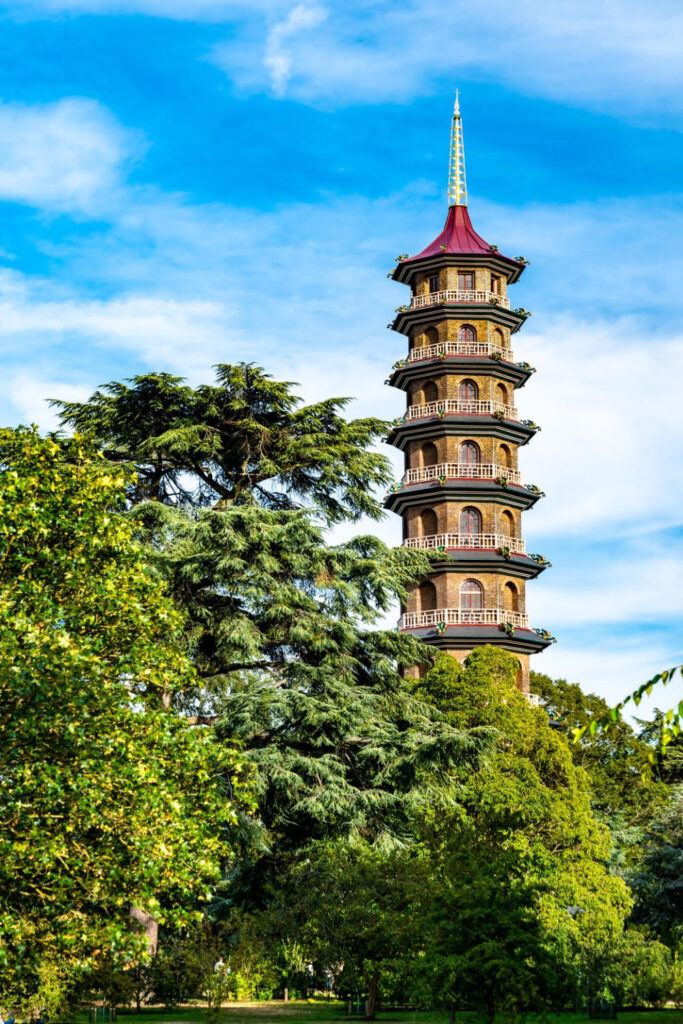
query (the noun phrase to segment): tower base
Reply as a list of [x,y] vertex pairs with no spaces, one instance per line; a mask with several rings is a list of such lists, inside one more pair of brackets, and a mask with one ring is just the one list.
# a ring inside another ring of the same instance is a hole
[[[448,627],[443,632],[431,628],[410,630],[425,642],[438,648],[463,663],[470,653],[477,647],[491,645],[505,649],[516,658],[519,664],[517,679],[517,686],[521,692],[528,694],[530,683],[530,655],[542,651],[552,643],[552,638],[541,637],[533,631],[525,629],[516,630],[511,638],[495,627],[480,627],[477,643],[470,630],[466,632],[470,635],[457,635],[463,627]],[[404,671],[406,675],[417,678],[426,673],[428,667],[412,666]]]

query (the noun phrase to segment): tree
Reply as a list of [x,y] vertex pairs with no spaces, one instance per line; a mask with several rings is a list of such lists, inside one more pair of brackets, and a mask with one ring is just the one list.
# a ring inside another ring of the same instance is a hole
[[676,947],[683,939],[683,789],[677,786],[667,807],[651,824],[647,831],[642,857],[628,879],[635,895],[633,918],[635,922],[647,925],[669,945]]
[[[574,731],[575,738],[578,742],[587,729],[593,736],[600,730],[610,729],[620,720],[623,709],[630,703],[638,706],[645,695],[650,695],[655,687],[665,686],[674,681],[677,675],[683,676],[683,665],[663,670],[642,684],[603,714],[595,717],[586,725]],[[663,713],[661,729],[658,739],[660,747],[664,749],[680,735],[683,719],[683,700],[679,700],[676,705]]]
[[245,793],[245,764],[228,743],[217,745],[208,731],[194,730],[165,707],[164,695],[194,684],[194,668],[181,650],[182,620],[152,573],[121,507],[130,475],[93,454],[78,437],[66,442],[40,438],[34,430],[0,431],[0,718],[2,734],[0,749],[0,982],[5,1000],[22,1000],[48,990],[60,992],[108,958],[127,966],[145,954],[143,937],[129,927],[130,906],[143,907],[171,928],[188,922],[218,876],[221,862],[230,856],[229,836]]
[[673,983],[671,954],[665,945],[649,937],[645,930],[629,928],[619,938],[612,951],[611,966],[606,973],[606,981],[610,995],[617,1004],[623,1006],[664,1006],[672,995]]
[[422,698],[435,701],[453,724],[461,728],[492,727],[498,731],[498,744],[479,772],[457,774],[460,812],[453,817],[435,812],[424,816],[422,841],[434,863],[431,914],[434,941],[425,963],[441,1005],[481,1008],[493,1019],[498,1008],[537,1009],[542,1001],[561,1004],[577,994],[578,978],[588,979],[593,993],[601,982],[601,954],[620,934],[631,902],[625,882],[608,874],[604,864],[609,852],[609,835],[592,814],[586,773],[573,763],[566,741],[549,727],[546,712],[530,707],[515,685],[517,664],[510,654],[487,647],[474,650],[463,667],[451,656],[441,655],[430,672],[415,684]]
[[423,945],[424,936],[421,914],[422,894],[428,885],[418,850],[411,845],[386,847],[356,835],[350,840],[322,841],[308,845],[306,856],[291,859],[272,889],[266,911],[252,916],[251,927],[265,949],[293,942],[294,936],[302,958],[311,964],[314,977],[328,970],[335,993],[346,998],[357,995],[366,997],[365,1018],[374,1021],[380,991],[396,990],[395,975],[402,974],[404,986],[398,997],[413,997],[404,983]]
[[391,476],[388,459],[368,449],[385,434],[387,423],[370,418],[347,421],[340,414],[350,399],[334,398],[302,408],[289,382],[276,382],[254,364],[217,365],[216,384],[191,388],[180,378],[163,373],[140,375],[127,382],[113,382],[94,394],[87,403],[52,402],[60,408],[63,421],[98,440],[109,460],[135,465],[137,471],[131,494],[134,501],[151,500],[166,504],[200,507],[260,506],[272,510],[290,510],[308,502],[330,523],[367,514],[376,519],[382,514],[372,490],[389,483]]
[[362,536],[342,545],[329,545],[322,528],[343,519],[382,515],[373,489],[390,478],[388,461],[368,448],[386,427],[380,420],[343,420],[343,398],[300,408],[289,384],[273,381],[257,367],[241,365],[217,367],[217,385],[194,388],[160,373],[109,386],[84,404],[62,404],[64,421],[89,434],[108,460],[135,464],[139,482],[128,490],[134,516],[151,557],[186,617],[187,646],[202,679],[202,688],[188,688],[176,696],[176,705],[195,719],[216,722],[219,735],[228,743],[238,740],[256,771],[259,817],[266,830],[260,848],[250,847],[220,898],[260,906],[268,876],[279,870],[277,860],[315,841],[350,835],[403,838],[408,834],[407,815],[418,794],[427,763],[446,774],[456,761],[475,762],[487,737],[457,730],[410,691],[399,667],[430,659],[426,647],[409,636],[373,629],[380,615],[405,596],[407,586],[430,569],[426,554],[407,550],[390,551],[375,538]]
[[683,734],[679,731],[670,742],[665,745],[661,743],[661,738],[666,727],[666,713],[658,709],[654,709],[652,721],[637,719],[640,729],[639,738],[650,746],[650,756],[655,776],[669,786],[675,786],[683,783]]
[[436,898],[432,906],[425,964],[434,1004],[453,1013],[458,1007],[483,1011],[491,1022],[502,1005],[509,1010],[539,1009],[546,1004],[552,990],[553,964],[537,909],[542,888],[537,877],[530,882],[525,876],[528,869],[528,861],[509,846],[502,849],[489,835],[479,832],[479,823],[469,818],[457,828],[457,841],[447,842],[438,852],[432,884]]
[[609,704],[596,694],[585,694],[578,684],[532,672],[531,683],[533,690],[541,696],[543,708],[563,724],[573,762],[585,769],[590,779],[594,809],[622,826],[645,825],[667,796],[666,788],[653,780],[650,758],[652,748],[649,743],[637,735],[632,727],[622,719],[618,720],[609,731],[583,732],[575,743],[570,741],[574,729],[583,729],[593,719],[609,713]]

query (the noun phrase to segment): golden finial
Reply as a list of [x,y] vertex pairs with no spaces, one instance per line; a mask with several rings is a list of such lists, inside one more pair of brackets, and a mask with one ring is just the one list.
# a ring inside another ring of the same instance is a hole
[[464,149],[462,127],[459,104],[459,91],[456,90],[454,109],[452,120],[450,147],[448,191],[448,198],[449,206],[467,206],[467,196]]

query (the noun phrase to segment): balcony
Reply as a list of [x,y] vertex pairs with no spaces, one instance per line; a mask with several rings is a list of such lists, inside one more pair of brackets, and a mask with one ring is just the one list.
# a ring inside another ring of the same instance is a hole
[[521,477],[519,471],[498,464],[470,463],[439,463],[434,465],[407,470],[401,482],[402,486],[440,480],[441,478],[498,480],[503,479],[512,484],[521,485]]
[[454,290],[448,289],[421,295],[413,295],[408,309],[414,309],[443,304],[475,304],[490,303],[506,309],[511,308],[509,299],[490,291],[480,290]]
[[529,620],[526,614],[500,608],[484,609],[468,609],[446,608],[420,612],[405,613],[399,618],[398,625],[399,630],[413,629],[434,626],[438,626],[441,622],[446,625],[465,626],[473,625],[477,626],[509,624],[516,628],[529,629]]
[[517,409],[513,406],[490,400],[481,400],[463,401],[452,399],[443,400],[409,407],[406,412],[405,419],[410,420],[426,418],[441,417],[445,415],[483,415],[494,416],[500,413],[504,419],[518,420]]
[[427,550],[466,549],[474,550],[506,548],[512,553],[520,555],[526,555],[525,544],[523,540],[504,535],[476,533],[466,534],[456,534],[447,533],[424,536],[406,539],[403,543],[404,547]]
[[523,693],[523,695],[531,707],[542,707],[541,699],[540,695],[531,693]]
[[509,349],[505,349],[490,342],[468,342],[449,341],[441,343],[412,349],[407,358],[408,363],[450,356],[473,356],[486,357],[495,356],[510,362],[514,361],[513,352]]

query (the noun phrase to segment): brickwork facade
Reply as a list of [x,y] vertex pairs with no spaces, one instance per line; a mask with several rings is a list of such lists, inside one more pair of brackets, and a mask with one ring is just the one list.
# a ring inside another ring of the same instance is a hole
[[[399,625],[461,660],[480,643],[494,643],[511,651],[519,661],[518,686],[528,693],[530,654],[547,647],[547,640],[529,627],[526,617],[526,582],[542,570],[524,551],[521,512],[536,500],[521,483],[519,449],[533,434],[520,419],[516,395],[527,379],[526,364],[514,362],[512,336],[523,322],[519,310],[501,316],[501,302],[508,298],[508,285],[519,279],[524,262],[509,260],[480,239],[480,253],[462,252],[462,263],[453,244],[428,247],[424,255],[401,261],[393,276],[410,287],[410,297],[391,326],[407,336],[409,359],[401,359],[390,382],[405,391],[405,415],[397,420],[390,440],[404,451],[406,476],[386,503],[402,515],[404,543],[440,552],[432,573],[412,589]],[[470,220],[466,210],[449,209],[449,218]]]

